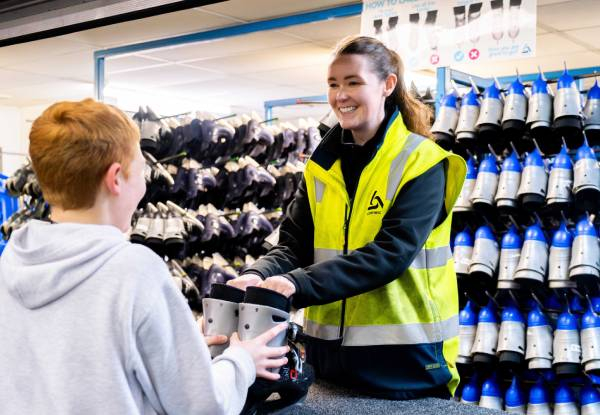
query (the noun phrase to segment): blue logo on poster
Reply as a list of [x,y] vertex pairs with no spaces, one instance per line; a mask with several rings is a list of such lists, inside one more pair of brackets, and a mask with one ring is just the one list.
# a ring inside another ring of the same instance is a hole
[[526,44],[524,44],[524,45],[521,52],[522,54],[526,54],[531,52],[531,48]]
[[462,61],[464,59],[465,55],[462,51],[456,51],[454,55],[454,60],[458,62]]

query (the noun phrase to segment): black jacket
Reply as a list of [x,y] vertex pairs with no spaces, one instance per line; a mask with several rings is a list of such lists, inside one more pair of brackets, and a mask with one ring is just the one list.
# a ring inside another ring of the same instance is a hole
[[[407,269],[423,246],[432,229],[445,219],[446,213],[444,209],[445,165],[441,162],[405,185],[384,217],[381,228],[374,241],[348,255],[342,255],[313,265],[314,228],[305,183],[303,179],[280,228],[279,243],[245,272],[258,273],[263,278],[276,275],[282,275],[294,283],[296,290],[292,300],[296,308],[328,303],[361,294],[390,283]],[[361,147],[349,143],[350,132],[342,130],[338,124],[327,134],[313,155],[313,160],[319,157],[319,164],[330,167],[336,159],[341,158],[344,178],[351,201],[357,186],[360,173],[377,152],[383,139],[388,121],[387,116],[375,137]],[[315,339],[307,348],[307,357],[314,366],[318,375],[339,383],[348,378],[348,372],[359,370],[357,361],[350,368],[338,359],[340,343]],[[403,399],[424,396],[449,396],[446,388],[437,388],[412,392],[396,386],[395,381],[382,388],[367,380],[359,385],[367,393],[394,399]],[[396,346],[376,346],[386,350],[375,351],[381,358],[392,352],[390,359],[398,360]],[[394,389],[403,389],[402,393],[395,393]]]

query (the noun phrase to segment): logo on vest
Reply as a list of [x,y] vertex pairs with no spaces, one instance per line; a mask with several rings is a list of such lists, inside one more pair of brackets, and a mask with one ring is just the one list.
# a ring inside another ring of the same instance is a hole
[[380,214],[382,213],[381,210],[384,206],[384,204],[381,198],[377,195],[377,191],[374,191],[371,198],[368,209],[367,215]]

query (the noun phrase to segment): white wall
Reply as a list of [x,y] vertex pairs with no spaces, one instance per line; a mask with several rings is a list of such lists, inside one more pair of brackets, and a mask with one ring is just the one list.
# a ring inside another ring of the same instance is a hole
[[44,105],[39,105],[20,108],[21,112],[21,134],[20,141],[23,149],[23,153],[28,153],[29,143],[29,133],[33,122],[50,104],[42,104]]
[[37,105],[39,106],[22,107],[0,106],[0,126],[1,130],[0,137],[0,147],[2,150],[2,164],[0,173],[9,176],[25,162],[27,157],[29,142],[28,137],[32,122],[43,112],[47,105]]
[[0,106],[0,125],[2,129],[0,136],[0,146],[2,150],[2,165],[0,173],[10,176],[16,169],[22,165],[25,160],[26,147],[23,146],[21,130],[21,109],[17,107]]

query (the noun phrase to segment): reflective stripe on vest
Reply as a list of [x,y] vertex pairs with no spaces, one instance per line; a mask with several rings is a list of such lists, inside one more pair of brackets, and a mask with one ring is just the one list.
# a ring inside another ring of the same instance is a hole
[[316,263],[332,259],[338,255],[342,255],[343,254],[343,250],[330,249],[320,248],[315,248],[314,251],[314,263]]
[[416,269],[428,269],[445,266],[452,257],[452,253],[449,246],[437,247],[439,248],[422,249],[417,255],[409,267]]
[[316,201],[317,202],[321,202],[323,197],[325,188],[325,184],[317,178],[315,176],[314,181],[315,187]]
[[[438,343],[452,338],[458,336],[458,314],[448,319],[440,322],[426,323],[396,324],[365,326],[348,326],[344,327],[343,342],[344,346],[395,345],[408,345]],[[339,339],[339,326],[335,325],[321,325],[307,319],[305,326],[305,332],[311,336],[326,340],[334,340]]]
[[388,179],[386,197],[388,200],[392,200],[401,182],[404,169],[410,155],[425,138],[421,136],[411,133],[407,137],[404,147],[391,163]]
[[310,336],[326,340],[335,340],[340,338],[339,335],[340,329],[339,325],[322,325],[310,320],[305,319],[304,324],[304,332]]
[[[447,264],[448,260],[452,258],[452,253],[449,246],[442,247],[426,249],[424,247],[417,255],[411,264],[410,267],[414,269],[421,269],[434,268],[444,266]],[[318,248],[314,248],[314,263],[332,259],[339,255],[343,254],[342,250]]]

